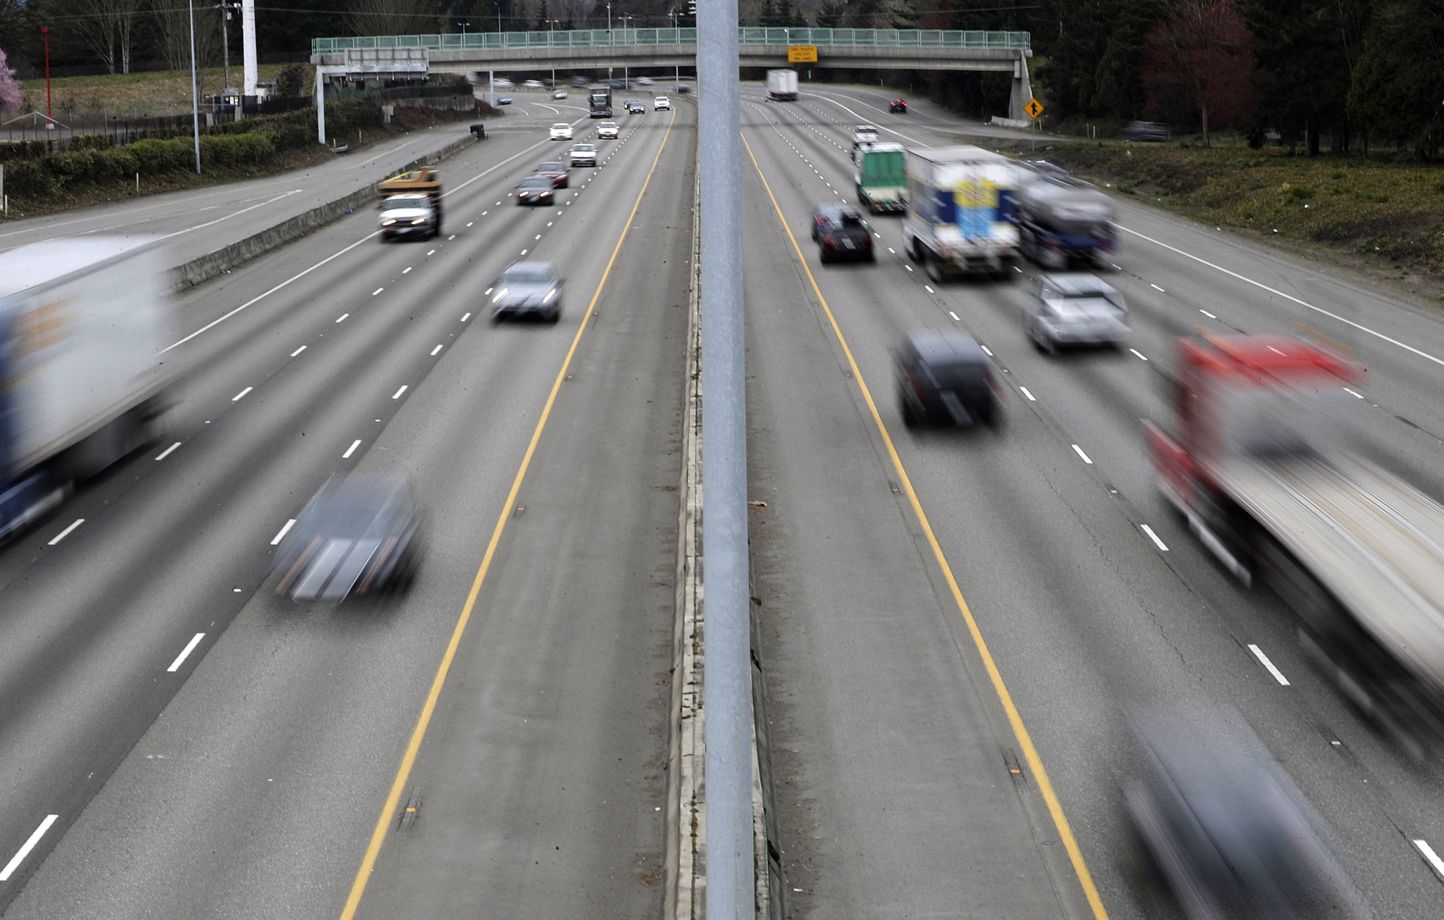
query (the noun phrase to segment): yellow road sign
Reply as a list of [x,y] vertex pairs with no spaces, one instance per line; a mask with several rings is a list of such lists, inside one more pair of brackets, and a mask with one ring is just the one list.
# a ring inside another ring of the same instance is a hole
[[1031,119],[1035,120],[1044,112],[1044,107],[1036,98],[1032,98],[1024,107],[1025,111]]
[[818,50],[817,46],[812,46],[801,45],[797,46],[789,46],[788,51],[788,59],[789,63],[814,63],[818,61]]

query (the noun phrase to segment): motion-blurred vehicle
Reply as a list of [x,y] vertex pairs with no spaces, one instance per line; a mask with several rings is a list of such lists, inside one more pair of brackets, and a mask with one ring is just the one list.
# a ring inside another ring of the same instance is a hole
[[1011,159],[973,145],[908,150],[908,199],[902,227],[903,242],[909,258],[924,265],[927,276],[938,285],[964,272],[987,272],[1000,279],[1012,280],[1017,259],[1018,228],[1010,221],[1016,185],[1017,168]]
[[1171,140],[1171,129],[1166,123],[1143,121],[1132,121],[1121,132],[1122,139],[1145,142],[1164,142]]
[[597,129],[597,135],[598,139],[616,139],[619,135],[619,124],[609,121],[605,121],[598,124]]
[[541,261],[523,261],[510,264],[486,291],[494,320],[518,316],[534,316],[550,323],[558,322],[561,314],[563,282],[553,263]]
[[954,330],[938,331],[929,330],[911,333],[895,353],[900,411],[905,425],[911,428],[921,425],[948,425],[971,426],[981,423],[995,430],[1003,427],[1004,419],[1001,391],[991,361],[978,343],[968,335]]
[[771,69],[766,72],[766,83],[769,100],[778,101],[795,101],[798,97],[798,74],[796,70],[787,68],[783,69]]
[[567,165],[560,161],[544,161],[535,168],[534,175],[546,177],[552,181],[554,188],[567,188],[569,184],[569,174]]
[[510,79],[503,77],[499,77],[494,79],[495,80],[491,83],[498,88],[511,88],[515,85]]
[[[438,168],[434,166],[424,166],[389,177],[377,183],[377,193],[381,199],[383,240],[390,236],[433,235],[441,233],[443,222],[443,206],[442,186]],[[384,212],[391,208],[404,208],[411,211],[428,210],[427,214],[413,213],[405,217],[399,215],[394,218],[397,222],[390,225],[385,224]],[[429,204],[429,210],[414,206],[414,197],[423,196]],[[413,201],[405,205],[391,205],[392,199],[398,196],[409,198]]]
[[554,140],[571,140],[573,135],[572,126],[568,123],[563,122],[552,124],[549,131],[549,139]]
[[875,256],[871,232],[859,213],[850,206],[841,202],[824,202],[814,209],[812,220],[812,238],[819,243],[820,260],[824,263],[840,259],[875,261]]
[[654,110],[671,110],[671,104],[669,98],[666,96],[658,96],[654,98],[653,106]]
[[523,87],[530,89],[540,89],[544,88],[544,84],[540,80],[530,79],[524,82]]
[[513,100],[510,96],[505,95],[497,97],[496,104],[499,106],[504,106],[511,105]]
[[1123,297],[1113,286],[1094,275],[1081,273],[1064,273],[1042,275],[1037,295],[1027,308],[1025,330],[1039,351],[1055,354],[1061,349],[1071,347],[1104,346],[1121,349],[1128,339],[1127,308]]
[[643,114],[647,111],[645,106],[641,101],[634,99],[627,99],[624,104],[625,110],[630,114]]
[[555,100],[559,100],[568,98],[568,93],[564,90],[557,90],[553,92],[552,97]]
[[550,204],[554,197],[555,184],[553,178],[537,175],[524,178],[517,186],[515,192],[518,205]]
[[0,254],[0,539],[20,529],[60,503],[76,486],[158,436],[175,381],[174,363],[159,354],[174,341],[178,318],[165,273],[174,263],[156,238],[87,236],[30,243]]
[[298,601],[341,601],[348,597],[409,589],[419,568],[422,549],[420,535],[421,514],[403,475],[353,475],[331,477],[306,504],[278,548],[272,569],[275,592]]
[[425,194],[392,195],[383,201],[379,221],[382,241],[401,238],[434,238],[438,233],[438,216]]
[[1114,209],[1112,199],[1095,187],[1044,161],[1024,165],[1020,175],[1012,219],[1018,230],[1020,252],[1041,266],[1066,269],[1076,262],[1090,267],[1105,262],[1115,248]]
[[580,75],[576,75],[570,78],[570,85],[574,88],[584,88],[588,86],[589,82],[587,77]]
[[1221,920],[1246,917],[1288,920],[1362,920],[1371,914],[1325,841],[1323,823],[1242,716],[1225,707],[1166,703],[1130,718],[1139,767],[1123,784],[1123,797],[1136,841],[1142,879],[1163,881],[1191,920]]
[[676,89],[678,93],[683,95],[690,94],[692,90],[691,86],[686,84],[679,84]]
[[1178,434],[1170,436],[1151,423],[1144,423],[1161,493],[1188,519],[1190,529],[1229,572],[1246,585],[1265,582],[1297,612],[1307,648],[1323,660],[1347,697],[1415,757],[1440,744],[1444,728],[1444,506],[1351,448],[1349,414],[1368,404],[1348,393],[1364,373],[1357,364],[1324,345],[1284,336],[1233,335],[1180,340],[1172,396],[1178,411]]
[[879,142],[879,135],[878,130],[875,126],[868,124],[860,124],[855,126],[852,131],[852,145],[854,152],[861,144],[873,144]]
[[908,111],[908,103],[904,100],[900,98],[896,98],[889,103],[889,112],[906,114]]
[[871,212],[900,212],[906,209],[907,195],[907,154],[904,145],[893,143],[870,142],[854,147],[855,170],[854,174],[855,190],[859,202]]
[[595,145],[590,143],[573,144],[569,154],[570,164],[573,168],[586,166],[593,167],[597,166],[597,150]]
[[634,79],[633,81],[636,85],[643,86],[649,86],[653,85],[654,81],[647,77],[643,76]]
[[620,89],[624,90],[629,88],[629,82],[627,79],[619,78],[613,78],[606,83],[609,89]]

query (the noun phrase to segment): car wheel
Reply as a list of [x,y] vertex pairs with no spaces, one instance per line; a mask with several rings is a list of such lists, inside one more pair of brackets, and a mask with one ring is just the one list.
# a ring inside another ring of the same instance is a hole
[[921,262],[923,258],[923,250],[917,238],[912,237],[907,240],[906,251],[911,261],[916,262]]
[[557,324],[561,315],[561,306],[558,302],[546,316],[546,321],[550,324]]
[[919,419],[911,403],[905,397],[899,396],[899,403],[900,412],[905,428],[914,429],[919,426]]
[[983,422],[989,429],[996,432],[1002,430],[1005,426],[1005,416],[1001,408],[995,401],[987,407],[981,414]]
[[941,259],[932,253],[928,253],[926,259],[926,274],[935,284],[940,285],[945,284],[946,273]]

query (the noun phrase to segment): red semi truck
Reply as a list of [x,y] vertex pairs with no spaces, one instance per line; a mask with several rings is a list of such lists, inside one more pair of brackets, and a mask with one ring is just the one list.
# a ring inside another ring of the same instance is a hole
[[1175,391],[1178,431],[1173,437],[1148,422],[1145,426],[1162,494],[1186,517],[1191,530],[1234,576],[1245,584],[1267,583],[1298,613],[1306,643],[1321,654],[1345,692],[1368,715],[1403,739],[1438,743],[1444,723],[1444,506],[1346,447],[1343,424],[1333,404],[1354,401],[1346,388],[1357,383],[1363,368],[1333,349],[1287,336],[1238,336],[1181,340]]

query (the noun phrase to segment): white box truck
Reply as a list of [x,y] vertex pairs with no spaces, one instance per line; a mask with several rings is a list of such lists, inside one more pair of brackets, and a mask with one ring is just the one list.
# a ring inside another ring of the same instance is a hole
[[903,224],[904,245],[911,260],[923,263],[930,278],[939,285],[956,274],[981,271],[1010,280],[1018,257],[1018,228],[1012,220],[1019,168],[1005,156],[974,146],[953,146],[929,149],[908,149],[907,204]]
[[798,72],[791,69],[775,69],[767,71],[767,86],[769,98],[776,101],[795,101],[798,97]]
[[174,374],[162,351],[175,340],[175,314],[165,274],[170,265],[155,238],[87,237],[41,241],[0,254],[0,538],[6,537],[59,503],[75,486],[153,438],[168,401]]

